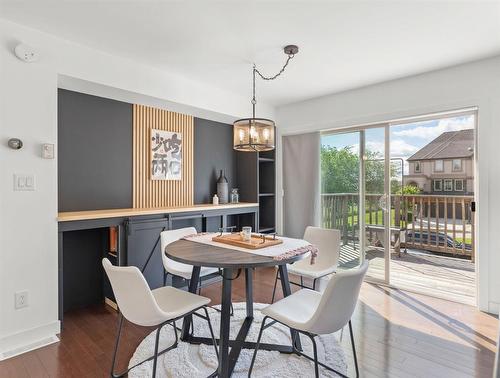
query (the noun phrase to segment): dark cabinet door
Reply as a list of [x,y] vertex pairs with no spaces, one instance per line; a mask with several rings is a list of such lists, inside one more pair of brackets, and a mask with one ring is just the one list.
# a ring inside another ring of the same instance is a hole
[[150,260],[143,273],[151,289],[154,289],[163,286],[163,271],[164,271],[161,254],[159,238],[161,231],[168,229],[168,218],[158,218],[160,219],[134,220],[129,220],[127,224],[127,260],[126,265],[131,266],[135,266],[142,270],[152,250],[154,249]]

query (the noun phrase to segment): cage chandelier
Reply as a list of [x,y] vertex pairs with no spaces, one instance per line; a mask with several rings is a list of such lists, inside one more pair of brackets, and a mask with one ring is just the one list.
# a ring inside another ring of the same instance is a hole
[[287,60],[279,72],[273,76],[265,76],[258,70],[254,63],[252,72],[253,78],[253,96],[251,101],[252,105],[252,117],[236,120],[233,124],[233,148],[238,151],[254,152],[257,151],[269,151],[275,149],[275,124],[273,120],[256,117],[256,78],[257,74],[261,79],[268,81],[274,80],[284,72],[290,61],[298,52],[298,46],[294,45],[288,45],[284,48],[284,52],[287,56]]

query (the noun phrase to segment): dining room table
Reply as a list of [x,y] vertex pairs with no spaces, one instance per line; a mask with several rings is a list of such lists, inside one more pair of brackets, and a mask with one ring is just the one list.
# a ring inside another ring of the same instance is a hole
[[[266,255],[265,248],[257,251],[248,250],[220,243],[201,243],[196,236],[191,238],[184,238],[169,244],[164,252],[167,257],[175,261],[193,266],[192,275],[189,281],[189,291],[193,293],[197,291],[201,267],[214,267],[220,269],[222,278],[220,321],[220,334],[216,342],[219,348],[219,362],[218,369],[211,376],[230,377],[238,360],[239,355],[242,349],[255,349],[256,343],[246,339],[254,318],[253,285],[253,269],[277,266],[281,280],[282,291],[285,297],[291,295],[291,289],[287,269],[287,265],[307,257],[311,254],[309,250],[313,251],[313,247],[303,240],[286,238],[292,245],[303,244],[301,253],[296,253],[300,248],[278,256]],[[231,305],[232,301],[232,282],[243,273],[245,277],[246,309],[246,316],[235,339],[230,338]],[[181,340],[193,344],[213,344],[212,338],[196,336],[191,331],[192,315],[188,315],[184,320],[181,333]],[[291,330],[291,344],[287,345],[261,343],[259,349],[284,353],[293,353],[292,341],[298,350],[302,350],[300,338],[296,331]]]

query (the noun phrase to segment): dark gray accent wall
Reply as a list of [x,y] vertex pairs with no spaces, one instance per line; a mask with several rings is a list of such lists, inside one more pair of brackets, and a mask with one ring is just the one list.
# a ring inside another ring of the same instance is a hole
[[[105,98],[59,89],[58,94],[58,181],[59,211],[73,211],[132,207],[132,139],[133,105]],[[194,117],[194,203],[210,203],[216,190],[216,183],[220,169],[225,169],[230,189],[236,186],[236,152],[232,149],[233,137],[232,125],[211,121]]]
[[58,197],[59,211],[69,211],[132,207],[132,104],[117,101],[66,90],[58,89]]
[[233,141],[233,132],[232,125],[196,118],[194,120],[194,201],[196,204],[203,203],[210,203],[214,194],[216,193],[216,184],[219,174],[220,169],[226,169],[226,177],[229,183],[229,190],[236,186],[236,151],[232,149]]

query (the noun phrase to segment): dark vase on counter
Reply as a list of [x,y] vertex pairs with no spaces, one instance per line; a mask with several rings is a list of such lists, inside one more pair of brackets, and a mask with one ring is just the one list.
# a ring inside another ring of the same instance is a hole
[[219,203],[223,204],[228,203],[228,194],[229,196],[228,187],[228,181],[226,177],[225,176],[225,170],[220,169],[220,175],[217,181],[217,195],[219,198]]

